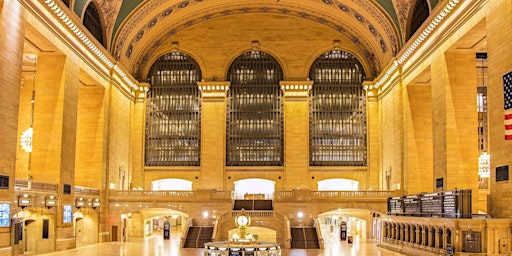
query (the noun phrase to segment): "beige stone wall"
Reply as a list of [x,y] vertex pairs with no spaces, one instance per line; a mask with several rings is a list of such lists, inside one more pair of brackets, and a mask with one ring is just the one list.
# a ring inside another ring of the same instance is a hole
[[473,189],[475,196],[472,197],[473,207],[473,212],[478,212],[478,130],[476,106],[476,61],[475,52],[446,52],[433,61],[431,70],[432,86],[433,130],[433,145],[434,153],[433,157],[434,179],[444,178],[444,190],[450,190],[457,188]]
[[285,184],[284,190],[301,189],[314,189],[316,184],[310,184],[316,180],[318,180],[318,177],[314,178],[316,174],[308,172],[309,162],[309,101],[307,97],[295,98],[285,98],[284,109],[284,162],[285,170],[284,174]]
[[369,182],[368,188],[379,190],[383,190],[385,189],[383,181],[382,168],[382,133],[381,104],[377,96],[376,90],[369,89],[367,92],[367,130],[368,170],[367,175]]
[[138,149],[143,149],[145,144],[144,137],[145,139],[145,94],[140,92],[137,96],[133,106],[132,121],[131,119],[132,128],[131,143],[130,141],[131,151],[132,170],[131,174],[130,189],[135,188],[144,188],[144,154]]
[[429,192],[433,190],[432,157],[433,152],[432,139],[432,112],[431,89],[430,85],[407,85],[407,97],[405,101],[405,116],[406,142],[405,157],[406,159],[404,177],[405,182],[404,186],[405,194],[413,194],[423,192]]
[[108,90],[109,95],[108,110],[108,133],[107,172],[107,181],[108,187],[112,186],[116,189],[128,189],[129,185],[131,167],[132,165],[130,157],[131,116],[133,112],[133,102],[123,93],[118,88],[111,86]]
[[[0,31],[2,31],[0,38],[0,47],[5,50],[0,51],[0,82],[2,90],[0,94],[0,132],[0,171],[0,175],[9,176],[9,189],[4,189],[0,190],[0,201],[11,202],[12,207],[14,199],[14,185],[16,165],[16,158],[18,135],[18,112],[20,96],[21,73],[23,45],[24,24],[22,20],[21,6],[18,1],[0,1]],[[9,228],[0,228],[0,254],[11,255],[11,233]]]
[[62,55],[40,55],[38,59],[38,74],[36,77],[36,94],[34,106],[34,131],[31,174],[34,179],[50,183],[56,183],[64,182],[68,184],[73,184],[74,178],[76,132],[76,123],[78,91],[78,63],[74,60]]
[[194,182],[199,186],[195,188],[208,189],[213,189],[224,190],[225,175],[224,168],[226,160],[225,155],[226,149],[226,102],[225,98],[208,98],[203,96],[201,105],[201,149],[200,168],[201,172],[199,176],[199,182]]
[[106,128],[105,123],[105,109],[104,104],[106,95],[104,87],[98,86],[81,86],[79,90],[78,115],[77,128],[77,151],[76,162],[75,185],[80,186],[98,189],[102,187],[102,179],[98,179],[98,176],[103,173],[105,167],[104,163],[105,155],[105,144],[106,140],[104,133]]
[[[382,97],[381,102],[382,137],[382,170],[384,178],[383,181],[383,189],[396,190],[403,189],[404,186],[403,181],[403,139],[404,135],[403,118],[403,112],[402,91],[401,87],[397,85],[390,91]],[[389,186],[387,180],[386,175],[389,176]]]
[[510,178],[512,166],[512,141],[504,139],[504,129],[503,120],[504,116],[503,93],[503,75],[512,71],[512,46],[510,43],[512,40],[512,34],[507,32],[512,26],[512,2],[508,1],[495,1],[490,9],[486,23],[488,43],[488,74],[489,80],[488,88],[489,120],[490,128],[489,132],[490,136],[491,174],[490,180],[491,184],[491,193],[489,199],[489,213],[498,218],[512,218],[512,205],[509,203],[512,198],[512,190],[511,181],[504,181],[496,182],[495,175],[495,171],[496,167],[505,166],[509,165],[509,178]]

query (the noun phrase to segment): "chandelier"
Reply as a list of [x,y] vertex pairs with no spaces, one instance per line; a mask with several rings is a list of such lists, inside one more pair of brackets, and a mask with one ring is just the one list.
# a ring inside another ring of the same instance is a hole
[[32,145],[33,129],[32,127],[28,127],[22,134],[20,140],[20,144],[22,148],[25,152],[32,152]]
[[479,156],[478,161],[478,173],[480,177],[485,178],[489,178],[490,176],[490,155],[485,152],[484,152]]
[[[34,65],[32,83],[32,89],[31,108],[30,127],[25,130],[22,134],[20,138],[20,144],[23,150],[28,153],[32,152],[33,127],[34,112],[35,94],[35,82],[36,74],[37,56],[34,56],[33,59]],[[31,58],[29,57],[27,56],[27,58]]]

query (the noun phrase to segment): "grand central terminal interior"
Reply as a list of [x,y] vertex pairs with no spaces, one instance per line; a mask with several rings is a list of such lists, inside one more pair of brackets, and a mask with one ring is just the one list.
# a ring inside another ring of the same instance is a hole
[[53,0],[0,0],[0,255],[248,255],[512,255],[512,189],[508,176],[512,157],[512,2],[508,0]]

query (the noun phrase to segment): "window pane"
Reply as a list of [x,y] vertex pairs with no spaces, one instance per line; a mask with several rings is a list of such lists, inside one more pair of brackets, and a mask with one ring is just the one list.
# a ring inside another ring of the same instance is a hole
[[161,56],[153,65],[147,78],[151,86],[147,96],[145,160],[145,166],[199,166],[200,162],[200,102],[199,91],[196,83],[201,80],[201,71],[196,61],[184,53],[174,52]]
[[365,92],[361,86],[365,76],[360,63],[355,57],[348,53],[341,51],[330,51],[319,57],[314,63],[310,71],[310,76],[314,81],[310,103],[310,165],[315,166],[366,166],[367,162],[366,131],[366,99]]
[[279,84],[283,77],[282,69],[277,61],[271,56],[266,53],[258,51],[252,51],[241,55],[233,62],[228,72],[228,78],[231,83],[229,94],[227,116],[227,166],[283,166],[283,128],[282,105],[282,93]]

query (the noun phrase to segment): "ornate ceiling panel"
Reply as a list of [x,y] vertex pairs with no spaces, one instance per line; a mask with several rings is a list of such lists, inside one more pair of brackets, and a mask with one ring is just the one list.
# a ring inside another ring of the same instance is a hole
[[[157,0],[148,0],[139,4],[128,14],[118,14],[127,18],[121,22],[117,20],[115,26],[111,24],[106,26],[117,32],[111,41],[111,50],[116,59],[132,70],[133,74],[140,78],[140,72],[148,63],[155,53],[161,51],[160,47],[167,45],[174,35],[192,27],[207,23],[212,20],[225,17],[248,14],[259,14],[282,15],[306,20],[336,31],[342,36],[349,39],[357,48],[357,56],[364,56],[366,62],[371,63],[374,72],[380,72],[380,67],[389,62],[397,52],[402,45],[398,29],[389,14],[379,5],[373,1],[365,0],[340,1],[334,0],[272,0],[252,1],[246,0],[183,0],[179,1]],[[119,6],[119,1],[110,0],[112,6]],[[128,12],[121,6],[121,12]],[[135,5],[132,1],[131,6]]]

